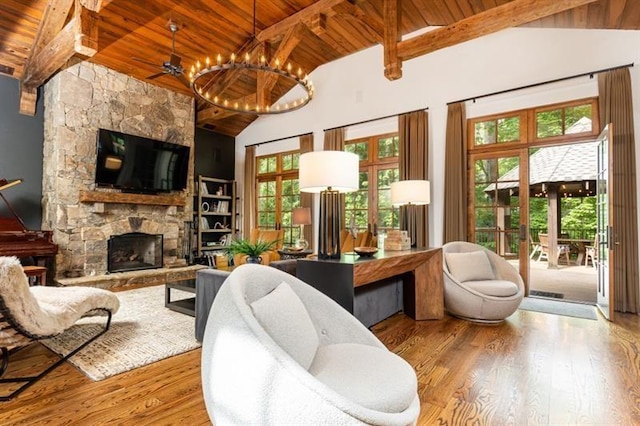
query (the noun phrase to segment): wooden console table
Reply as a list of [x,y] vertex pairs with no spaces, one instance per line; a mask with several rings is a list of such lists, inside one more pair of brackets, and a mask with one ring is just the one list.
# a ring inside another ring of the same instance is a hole
[[362,257],[352,254],[343,254],[340,260],[299,259],[297,263],[297,277],[329,296],[350,312],[354,313],[354,292],[356,287],[364,286],[390,277],[401,276],[403,280],[403,303],[404,313],[416,320],[443,319],[444,312],[442,251],[439,247],[430,249],[414,249],[406,251],[382,251],[371,257]]

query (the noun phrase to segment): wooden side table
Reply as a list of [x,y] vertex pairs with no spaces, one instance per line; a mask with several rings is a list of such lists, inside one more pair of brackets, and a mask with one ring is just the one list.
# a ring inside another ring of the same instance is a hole
[[31,286],[31,278],[35,278],[33,284],[42,285],[46,285],[47,268],[42,266],[34,266],[26,265],[28,266],[23,266],[23,270],[25,274],[29,279],[29,283]]

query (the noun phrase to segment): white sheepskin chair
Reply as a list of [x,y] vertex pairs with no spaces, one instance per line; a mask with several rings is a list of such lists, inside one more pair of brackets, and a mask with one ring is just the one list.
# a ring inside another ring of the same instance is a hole
[[[115,294],[106,290],[84,287],[56,287],[38,286],[30,287],[19,260],[15,257],[0,257],[0,350],[2,354],[0,369],[0,383],[23,383],[23,385],[8,395],[0,397],[0,401],[8,401],[54,369],[109,329],[112,314],[119,309],[119,301]],[[105,327],[97,334],[41,373],[35,376],[3,378],[8,366],[11,355],[32,342],[60,334],[78,321],[82,316],[107,316]]]
[[295,277],[275,268],[259,265],[242,265],[232,272],[216,295],[204,333],[202,355],[202,383],[205,402],[209,415],[216,426],[245,424],[278,425],[299,425],[320,424],[401,426],[415,424],[420,410],[415,370],[405,361],[391,352],[353,316],[328,297]]

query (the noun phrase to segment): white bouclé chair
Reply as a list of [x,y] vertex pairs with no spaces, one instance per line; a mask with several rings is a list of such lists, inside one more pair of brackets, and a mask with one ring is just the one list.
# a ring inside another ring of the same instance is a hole
[[479,245],[467,242],[450,242],[443,246],[444,289],[445,307],[450,314],[471,321],[487,323],[499,323],[516,311],[524,297],[524,283],[517,270],[504,259],[493,252]]
[[276,269],[260,265],[242,265],[232,272],[216,296],[208,320],[203,340],[202,359],[202,381],[205,403],[212,421],[217,425],[254,424],[271,425],[294,424],[350,424],[405,425],[415,424],[420,410],[415,371],[407,362],[390,351],[354,317],[328,297],[291,275]]

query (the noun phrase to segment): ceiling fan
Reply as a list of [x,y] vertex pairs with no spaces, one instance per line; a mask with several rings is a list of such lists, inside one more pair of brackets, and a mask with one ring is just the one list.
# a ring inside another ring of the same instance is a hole
[[[151,80],[166,75],[170,75],[177,78],[182,84],[189,88],[190,88],[190,83],[184,74],[184,69],[181,63],[181,57],[175,53],[175,36],[179,28],[177,24],[170,20],[168,23],[168,27],[172,34],[172,41],[170,57],[169,59],[163,62],[161,66],[158,67],[163,70],[160,72],[146,77],[147,80]],[[135,60],[149,65],[158,66],[158,64],[147,60],[135,57],[131,58]]]

